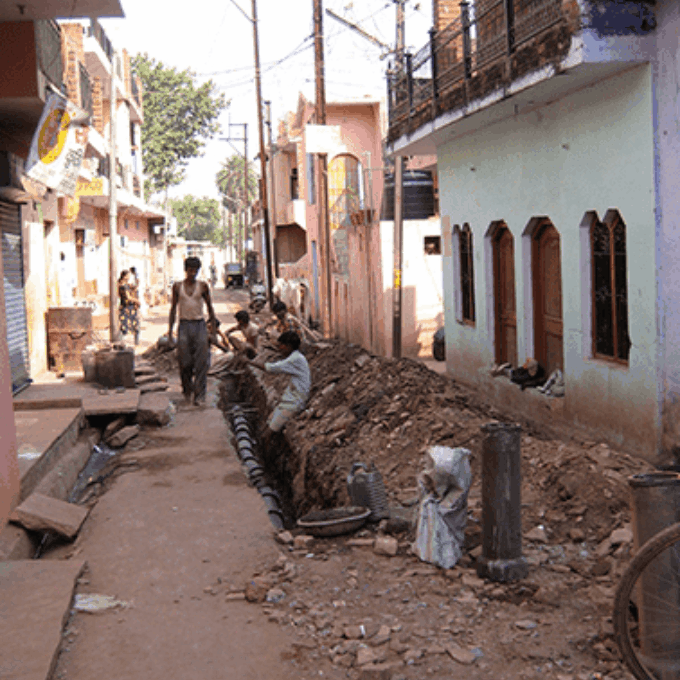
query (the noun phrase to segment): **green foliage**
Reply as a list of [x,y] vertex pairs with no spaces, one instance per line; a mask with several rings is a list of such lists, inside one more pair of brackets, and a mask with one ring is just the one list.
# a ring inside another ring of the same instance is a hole
[[171,199],[170,204],[174,215],[177,219],[178,227],[178,234],[189,240],[208,240],[217,245],[224,245],[224,231],[221,224],[220,213],[220,204],[216,199],[205,197],[198,197],[191,195],[187,195],[180,199]]
[[245,164],[244,159],[241,155],[232,155],[225,160],[216,176],[216,182],[218,190],[222,198],[222,204],[232,212],[239,212],[243,210],[244,203],[251,204],[257,196],[258,186],[258,180],[252,164],[248,162],[248,185],[247,200],[245,200],[244,173]]
[[195,74],[189,70],[180,71],[163,65],[147,55],[139,54],[132,59],[132,71],[141,78],[143,85],[144,122],[142,126],[143,164],[146,177],[145,188],[147,195],[161,192],[174,185],[180,184],[185,176],[185,169],[190,159],[202,155],[201,150],[209,140],[219,132],[218,116],[228,106],[224,95],[216,93],[216,86],[211,80],[198,86]]

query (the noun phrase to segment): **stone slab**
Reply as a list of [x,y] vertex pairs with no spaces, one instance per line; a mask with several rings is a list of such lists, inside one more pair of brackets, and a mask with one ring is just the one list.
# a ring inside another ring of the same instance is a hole
[[137,422],[142,424],[163,426],[170,422],[171,416],[170,397],[165,393],[146,393],[140,397],[137,415]]
[[[28,560],[32,558],[37,548],[37,542],[34,535],[30,533],[20,526],[9,523],[0,531],[0,562],[14,560]],[[0,612],[3,611],[0,604]]]
[[28,530],[39,531],[52,531],[69,539],[74,539],[88,514],[87,508],[46,496],[39,493],[33,493],[25,501],[15,508],[14,514],[18,522]]
[[86,565],[83,561],[20,560],[0,563],[0,677],[9,680],[45,680],[51,676],[58,654],[64,625],[69,614],[76,581]]
[[152,383],[150,384],[144,385],[140,388],[141,394],[156,392],[164,392],[169,389],[169,385],[166,383]]
[[83,419],[83,409],[52,409],[40,411],[18,411],[14,413],[17,438],[18,459],[21,482],[21,499],[26,498],[36,486],[44,475],[53,467],[57,460],[75,445]]
[[127,389],[123,392],[109,391],[103,394],[98,393],[87,395],[83,400],[83,407],[86,416],[92,416],[112,414],[121,414],[134,413],[138,410],[138,406],[140,397],[140,391],[136,389]]
[[145,385],[151,383],[165,383],[166,379],[154,373],[155,374],[142,376],[136,378],[136,382],[137,386]]

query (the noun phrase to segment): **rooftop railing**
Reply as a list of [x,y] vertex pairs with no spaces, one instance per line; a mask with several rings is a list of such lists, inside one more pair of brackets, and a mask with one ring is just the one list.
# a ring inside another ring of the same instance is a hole
[[100,23],[95,19],[90,19],[90,24],[88,28],[88,36],[94,37],[97,41],[110,62],[112,62],[114,49],[112,45]]
[[405,54],[403,65],[388,76],[388,94],[390,137],[394,138],[394,130],[417,116],[432,119],[442,112],[463,104],[472,97],[468,84],[485,76],[487,82],[493,84],[507,79],[507,62],[519,48],[541,33],[563,21],[562,0],[477,0],[477,3],[460,2],[460,15],[442,30],[430,29],[430,41],[415,54]]

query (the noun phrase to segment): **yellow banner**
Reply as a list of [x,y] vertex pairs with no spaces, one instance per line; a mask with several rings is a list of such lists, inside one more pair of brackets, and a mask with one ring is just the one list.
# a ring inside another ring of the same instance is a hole
[[103,196],[104,194],[103,178],[95,178],[90,181],[82,178],[78,178],[77,182],[75,196]]

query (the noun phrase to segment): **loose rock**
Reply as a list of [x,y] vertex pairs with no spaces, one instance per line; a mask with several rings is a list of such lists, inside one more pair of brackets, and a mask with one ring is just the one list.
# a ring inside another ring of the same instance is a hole
[[398,546],[398,541],[391,537],[383,536],[375,539],[374,550],[376,554],[392,557],[397,556]]

